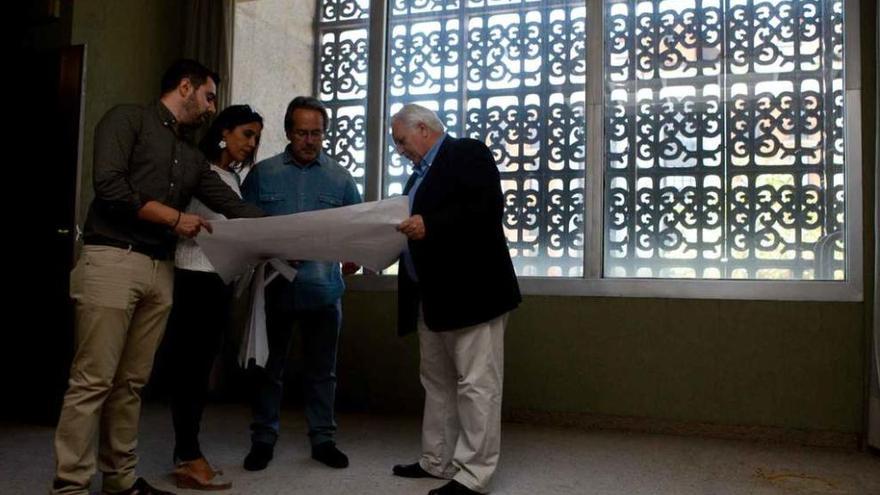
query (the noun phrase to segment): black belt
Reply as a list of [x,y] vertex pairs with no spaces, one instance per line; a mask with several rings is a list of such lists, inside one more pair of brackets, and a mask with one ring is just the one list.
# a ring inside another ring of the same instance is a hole
[[142,254],[157,260],[168,260],[172,259],[173,250],[160,246],[152,246],[140,244],[133,244],[104,237],[85,239],[84,245],[94,245],[115,247],[128,250]]

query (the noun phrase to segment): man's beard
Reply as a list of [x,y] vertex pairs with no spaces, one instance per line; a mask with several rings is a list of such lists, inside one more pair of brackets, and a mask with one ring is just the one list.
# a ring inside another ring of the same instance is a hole
[[210,119],[211,112],[207,111],[199,112],[199,107],[195,97],[195,93],[193,93],[185,100],[183,105],[185,113],[187,116],[187,121],[181,123],[185,125],[197,127],[206,124]]

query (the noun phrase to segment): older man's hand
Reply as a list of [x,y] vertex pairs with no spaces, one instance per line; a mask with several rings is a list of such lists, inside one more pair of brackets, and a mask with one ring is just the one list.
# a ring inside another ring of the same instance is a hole
[[411,240],[420,240],[424,239],[426,234],[424,222],[421,215],[414,215],[400,223],[397,228],[397,230],[406,235]]

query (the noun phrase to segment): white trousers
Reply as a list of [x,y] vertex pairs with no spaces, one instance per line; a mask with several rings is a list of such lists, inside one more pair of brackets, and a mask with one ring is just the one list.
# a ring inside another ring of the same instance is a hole
[[419,463],[426,471],[441,478],[452,479],[477,492],[487,493],[489,484],[497,466],[500,453],[500,423],[503,377],[503,340],[508,314],[502,315],[488,322],[448,332],[433,332],[426,327],[420,311],[418,326],[420,349],[420,378],[426,394],[422,429],[422,454]]

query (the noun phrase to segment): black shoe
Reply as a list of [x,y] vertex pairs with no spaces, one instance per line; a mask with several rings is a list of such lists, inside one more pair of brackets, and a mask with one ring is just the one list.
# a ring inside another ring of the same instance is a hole
[[328,441],[319,444],[312,447],[312,458],[330,467],[337,468],[344,468],[348,467],[349,463],[348,457],[338,449],[333,441]]
[[252,444],[250,451],[244,460],[243,466],[245,470],[252,471],[259,471],[265,469],[273,457],[274,446],[270,444],[260,442],[256,442]]
[[157,489],[148,484],[144,478],[137,478],[133,486],[124,491],[115,493],[114,495],[176,495],[172,492]]
[[409,478],[433,478],[442,479],[424,470],[418,462],[411,464],[405,464],[395,465],[392,470],[393,474],[397,476]]
[[453,480],[448,483],[438,488],[429,491],[427,495],[480,495],[480,492],[477,492],[468,488],[454,480]]

